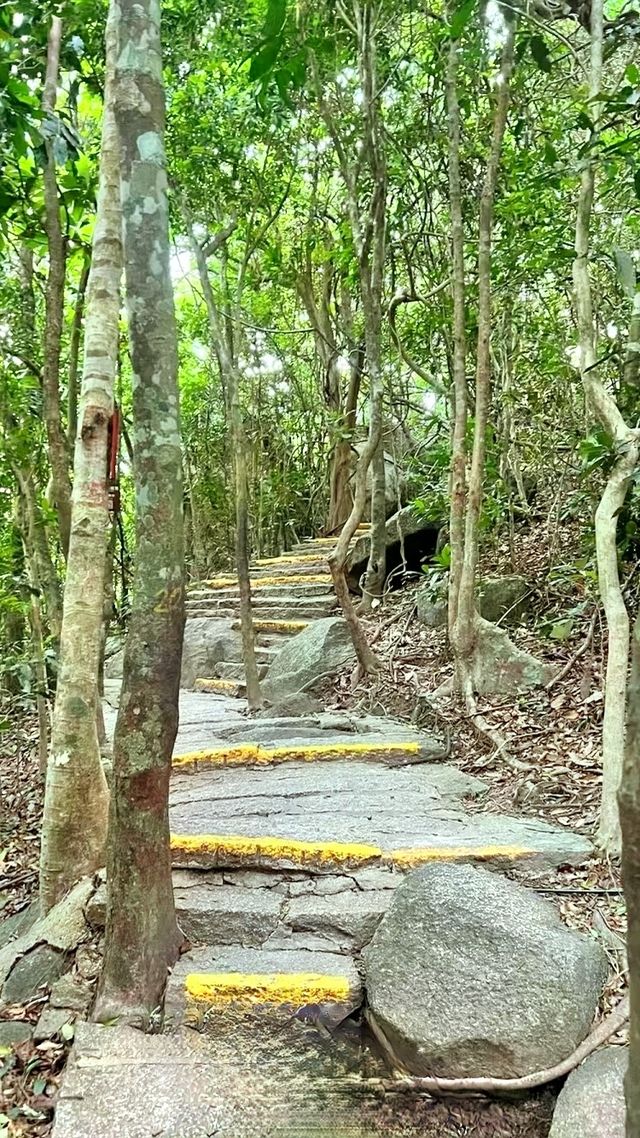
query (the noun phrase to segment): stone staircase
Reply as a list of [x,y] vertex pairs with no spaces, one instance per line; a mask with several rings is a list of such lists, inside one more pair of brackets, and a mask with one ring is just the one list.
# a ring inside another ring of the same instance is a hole
[[[486,783],[457,769],[441,741],[410,726],[379,717],[326,712],[300,717],[249,718],[242,703],[221,687],[204,692],[182,691],[169,806],[176,911],[190,946],[173,968],[167,987],[164,1036],[143,1037],[127,1028],[80,1025],[57,1109],[54,1138],[170,1138],[384,1138],[427,1134],[420,1104],[409,1096],[385,1110],[362,1076],[383,1072],[381,1060],[366,1042],[360,1011],[364,996],[361,954],[390,904],[397,886],[411,868],[433,861],[477,862],[516,872],[543,872],[590,857],[588,840],[537,819],[481,812]],[[286,557],[254,565],[254,597],[269,588],[257,625],[260,667],[267,667],[277,643],[296,629],[278,630],[274,607],[291,615],[291,603],[333,605],[332,592],[319,577],[327,541],[302,544]],[[238,597],[232,584],[212,582],[211,594],[233,612]],[[242,666],[225,664],[216,682],[238,688]],[[298,596],[292,578],[311,591]],[[111,730],[115,716],[110,706],[106,726]],[[188,603],[200,603],[201,585]]]
[[[287,640],[305,628],[310,621],[331,615],[337,611],[337,605],[331,577],[327,563],[327,554],[335,545],[336,537],[308,539],[298,543],[288,552],[279,557],[257,560],[250,567],[253,618],[260,678],[264,678],[275,653]],[[229,574],[203,580],[193,585],[187,592],[186,610],[188,618],[231,618],[237,621],[239,616],[239,593],[236,577]],[[199,676],[195,687],[200,691],[242,698],[245,692],[243,664],[229,661],[220,663],[216,669],[216,676]],[[369,526],[360,526],[353,537],[356,542],[368,533]]]

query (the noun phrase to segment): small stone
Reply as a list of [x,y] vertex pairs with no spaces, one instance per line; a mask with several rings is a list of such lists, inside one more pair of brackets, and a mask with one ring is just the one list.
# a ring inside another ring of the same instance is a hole
[[356,886],[354,880],[350,877],[327,875],[318,878],[315,884],[315,888],[314,892],[319,895],[327,896],[355,890]]
[[29,1022],[16,1020],[0,1021],[0,1048],[7,1047],[11,1047],[23,1043],[31,1038],[33,1027]]
[[435,629],[445,627],[447,623],[448,607],[446,592],[446,587],[433,590],[429,585],[423,585],[416,591],[416,612],[418,621],[430,628]]
[[59,1034],[64,1026],[74,1022],[76,1017],[74,1012],[67,1009],[59,1008],[45,1007],[40,1016],[34,1032],[34,1039],[36,1043],[53,1038]]
[[0,949],[10,941],[15,938],[28,931],[39,917],[39,904],[35,902],[18,912],[6,918],[0,922]]
[[623,1080],[628,1066],[628,1048],[609,1046],[589,1056],[584,1063],[570,1074],[559,1096],[554,1113],[549,1138],[625,1138],[625,1105]]
[[92,985],[69,972],[52,985],[50,997],[50,1007],[61,1008],[78,1012],[84,1014],[90,1005],[93,993]]
[[85,916],[89,924],[95,929],[101,930],[105,927],[106,915],[106,904],[107,898],[106,883],[101,883],[93,893],[89,899],[85,908]]
[[97,979],[101,968],[102,960],[102,955],[99,950],[88,944],[81,944],[76,951],[75,962],[75,969],[78,976],[83,979],[89,980],[93,980]]
[[37,946],[16,961],[6,980],[2,992],[2,998],[8,1004],[25,1002],[37,994],[42,986],[49,986],[62,975],[68,966],[69,960],[68,954],[57,950],[47,945],[42,944]]

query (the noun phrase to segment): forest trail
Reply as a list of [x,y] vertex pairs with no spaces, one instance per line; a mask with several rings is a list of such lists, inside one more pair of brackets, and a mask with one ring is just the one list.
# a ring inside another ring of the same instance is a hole
[[[359,959],[406,871],[431,860],[473,861],[511,870],[544,871],[587,859],[592,845],[571,831],[528,817],[513,817],[481,810],[486,783],[459,770],[440,740],[392,719],[324,711],[302,716],[248,718],[244,701],[229,694],[229,671],[220,687],[203,676],[199,691],[180,691],[180,726],[174,754],[170,809],[175,896],[179,922],[191,945],[173,969],[166,996],[166,1036],[145,1038],[127,1029],[81,1025],[57,1110],[54,1138],[98,1138],[120,1132],[141,1138],[165,1133],[190,1138],[214,1134],[235,1138],[272,1136],[438,1134],[437,1110],[428,1122],[415,1102],[396,1103],[392,1112],[362,1082],[363,1074],[379,1073],[379,1058],[363,1047],[357,1013],[363,998]],[[333,596],[309,577],[319,575],[324,542],[257,568],[255,596],[265,580],[265,620],[277,622],[274,612],[304,611],[308,621],[316,603],[333,606]],[[205,613],[234,615],[235,591],[224,579],[210,585],[216,601]],[[112,687],[106,726],[113,728],[115,695]],[[200,598],[191,592],[189,604],[202,616]],[[279,636],[295,633],[285,625]]]

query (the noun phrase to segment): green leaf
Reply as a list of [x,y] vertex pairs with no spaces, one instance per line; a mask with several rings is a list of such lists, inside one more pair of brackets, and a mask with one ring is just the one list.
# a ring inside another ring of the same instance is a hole
[[633,300],[636,289],[636,270],[634,262],[629,253],[620,248],[614,248],[614,255],[618,279],[621,286],[626,296]]
[[287,7],[287,0],[269,0],[268,8],[263,31],[263,39],[269,42],[281,32],[286,19]]
[[635,171],[633,176],[634,186],[636,196],[640,201],[640,169]]
[[63,1025],[60,1030],[60,1034],[65,1041],[69,1041],[73,1040],[75,1032],[74,1024],[70,1022]]
[[574,622],[572,618],[568,618],[555,622],[552,626],[550,632],[550,637],[555,640],[559,641],[563,641],[569,638],[573,630]]
[[476,0],[462,0],[462,2],[453,14],[451,18],[449,29],[450,36],[454,39],[459,38],[470,19],[474,11]]
[[548,73],[552,71],[552,64],[548,48],[542,37],[538,35],[533,35],[530,40],[530,48],[533,59],[541,70]]
[[282,44],[282,35],[276,37],[264,45],[258,53],[252,60],[249,72],[249,78],[252,80],[257,80],[271,70],[279,54]]
[[576,122],[579,128],[593,132],[594,127],[593,121],[583,110],[578,114]]

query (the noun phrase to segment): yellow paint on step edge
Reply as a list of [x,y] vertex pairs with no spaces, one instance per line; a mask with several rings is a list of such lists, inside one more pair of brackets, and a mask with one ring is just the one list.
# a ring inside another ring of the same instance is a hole
[[197,690],[225,693],[230,694],[238,692],[245,685],[241,682],[232,680],[201,678],[195,680],[195,686]]
[[252,563],[250,570],[254,568],[285,566],[323,562],[325,559],[323,554],[320,550],[317,554],[287,555],[281,555],[280,557],[259,559]]
[[399,869],[411,868],[433,861],[469,861],[510,860],[533,857],[537,851],[526,846],[489,844],[482,846],[421,847],[398,849],[386,853],[377,845],[361,843],[315,842],[268,836],[248,837],[242,836],[173,834],[171,838],[171,849],[174,854],[213,856],[214,864],[226,864],[230,859],[236,864],[254,865],[257,861],[286,862],[300,867],[323,869],[332,866],[356,868],[377,862]]
[[348,758],[353,756],[402,755],[417,755],[421,745],[417,742],[353,743],[343,743],[307,744],[296,747],[281,747],[269,748],[256,744],[244,744],[231,748],[220,747],[186,753],[173,758],[174,768],[213,766],[267,765],[298,761],[302,762],[336,758]]
[[507,859],[512,860],[535,856],[537,851],[524,846],[512,845],[489,845],[477,847],[462,846],[450,847],[420,847],[400,849],[391,852],[389,859],[394,867],[401,868],[413,868],[434,861],[449,861],[466,860],[483,861]]
[[238,864],[252,864],[259,859],[288,862],[301,866],[354,866],[366,865],[381,858],[382,850],[378,846],[359,843],[327,842],[313,842],[294,839],[264,836],[251,837],[218,835],[195,835],[173,834],[171,838],[171,850],[176,854],[195,855],[211,855],[216,863],[232,859]]
[[185,978],[185,991],[192,1000],[206,1003],[214,1007],[224,1007],[231,1004],[249,1007],[260,1005],[282,1005],[300,1008],[310,1004],[347,1001],[351,991],[348,978],[344,976],[309,972],[293,973],[231,973],[190,973]]
[[253,626],[255,631],[264,632],[300,632],[308,626],[309,621],[261,620],[257,620],[253,619]]
[[[322,584],[331,585],[331,575],[328,571],[324,573],[266,577],[258,578],[251,581],[251,590],[274,586],[285,586],[303,584]],[[202,581],[203,585],[212,590],[222,590],[228,588],[237,588],[237,579],[232,577],[219,577]]]

